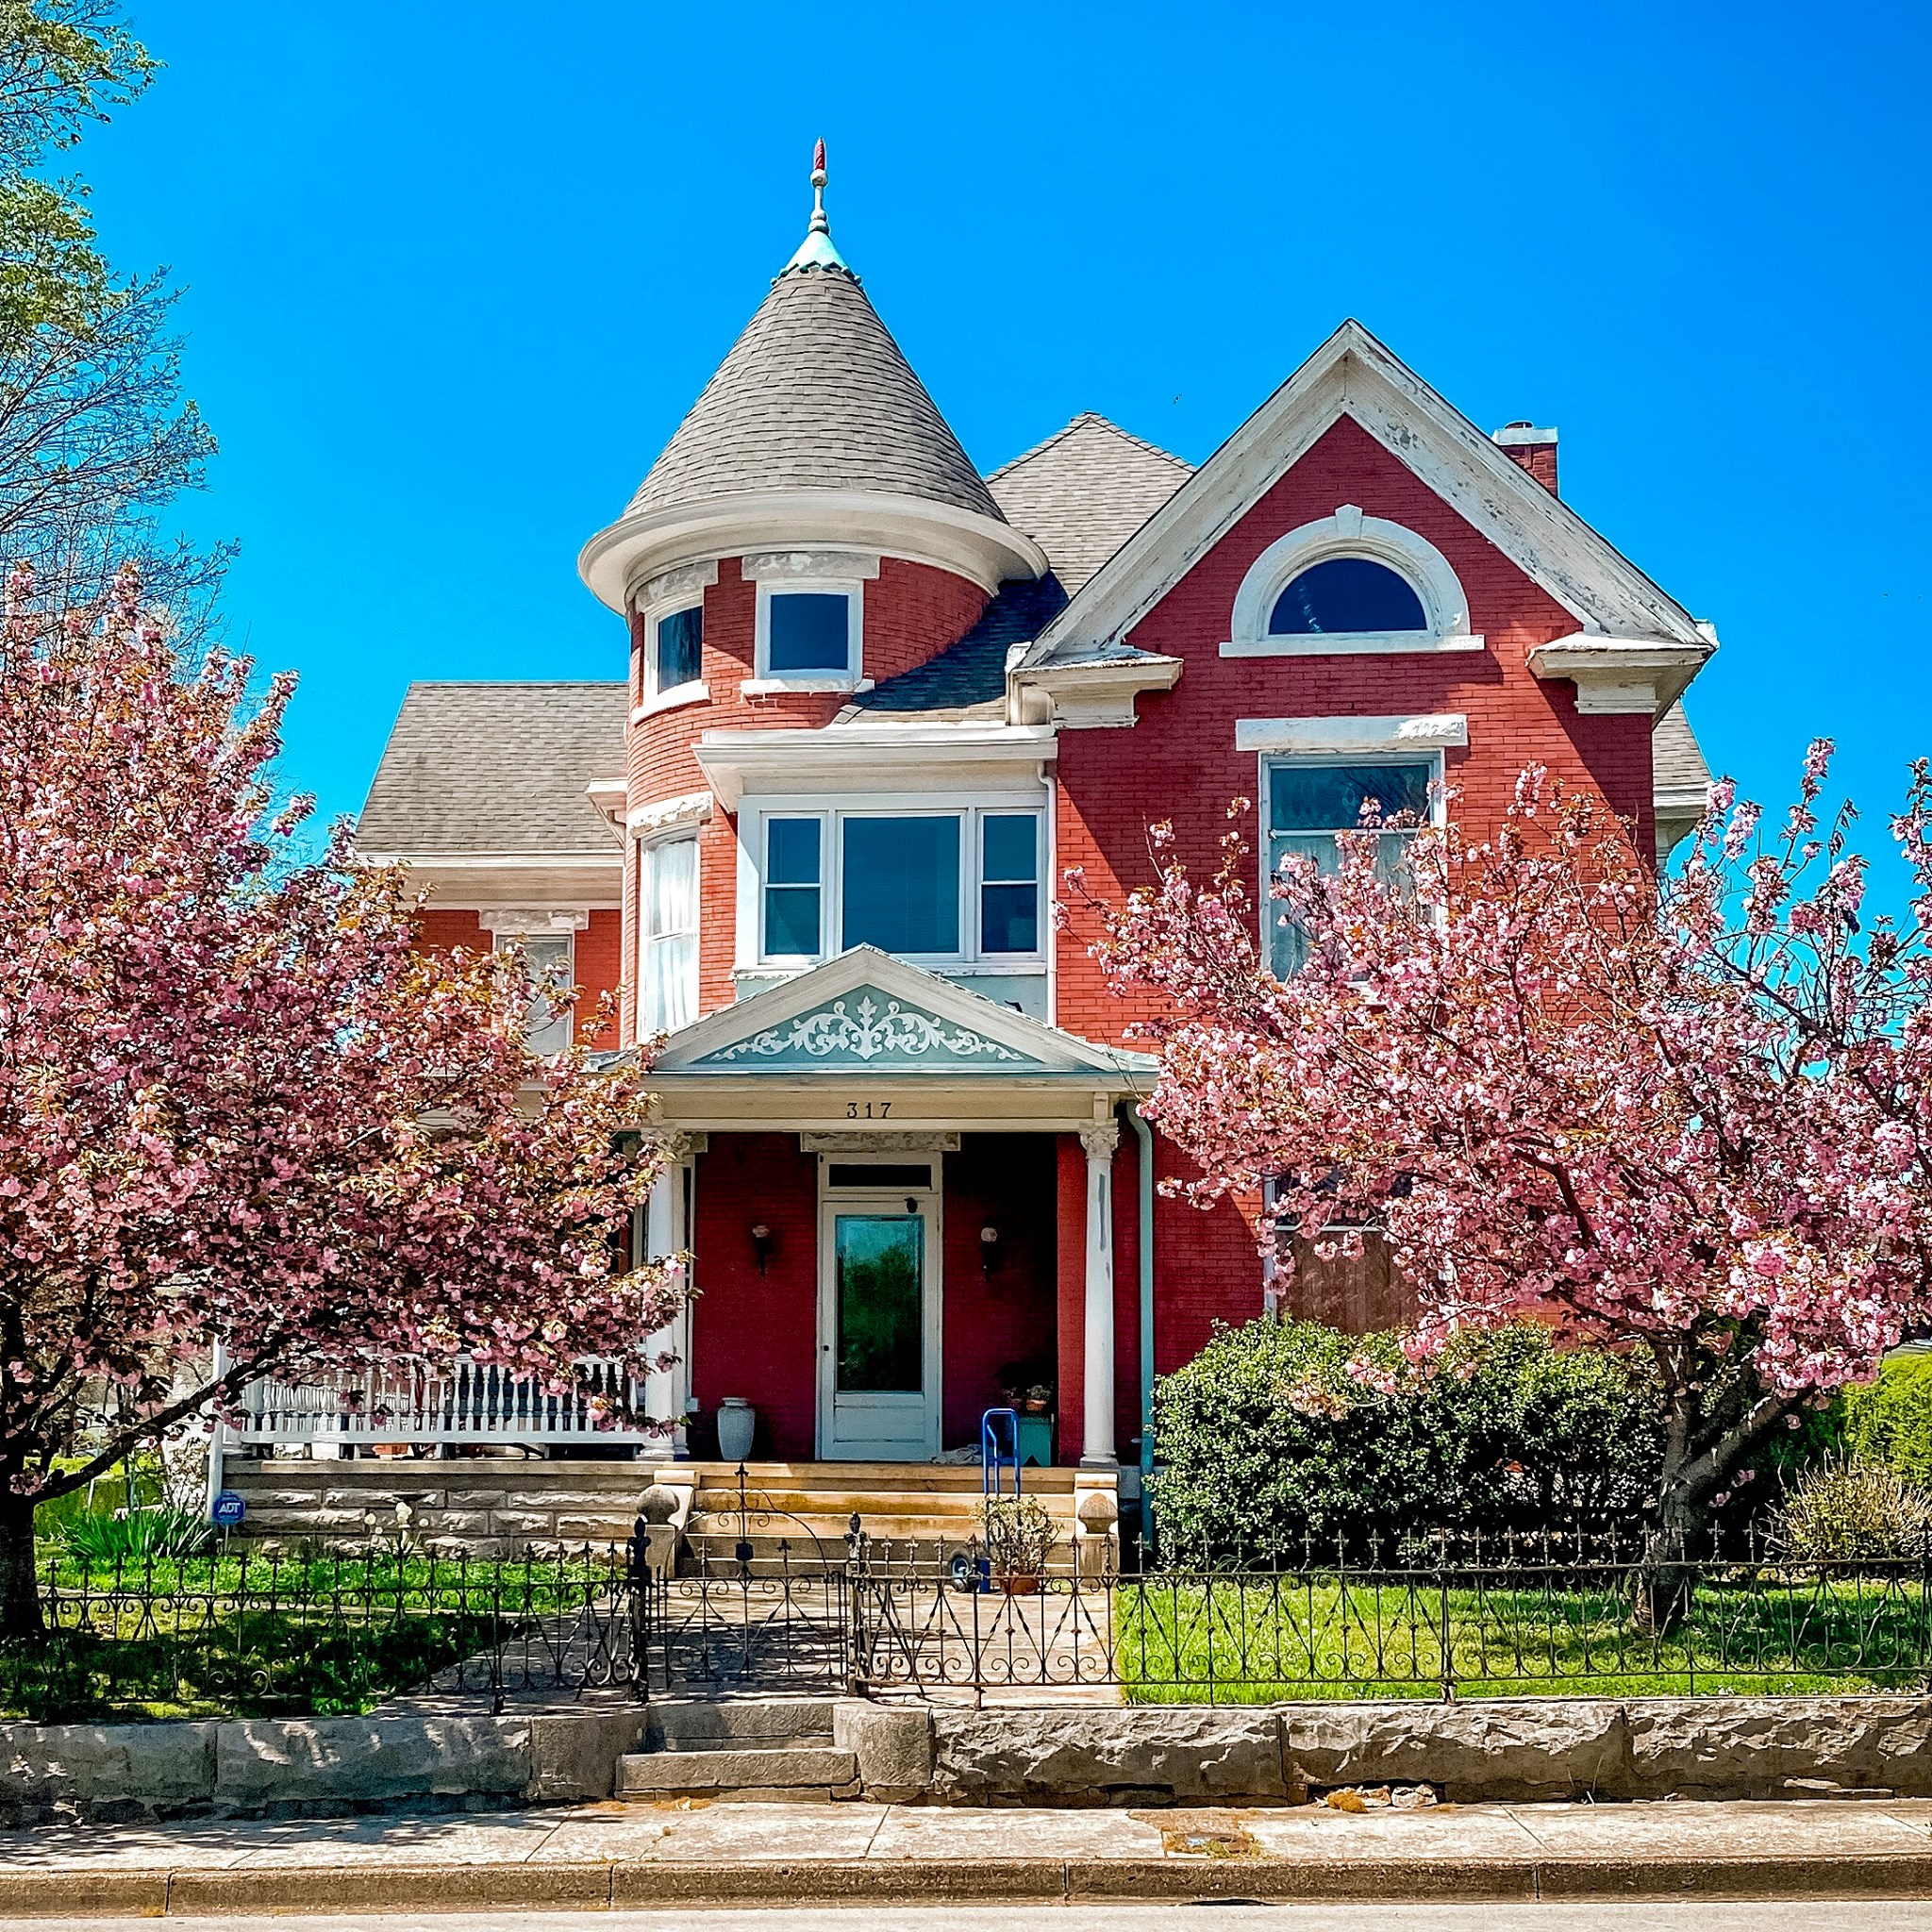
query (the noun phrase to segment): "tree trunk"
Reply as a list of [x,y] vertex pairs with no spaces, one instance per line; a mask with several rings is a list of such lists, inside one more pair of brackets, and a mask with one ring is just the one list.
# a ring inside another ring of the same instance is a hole
[[1694,1558],[1706,1523],[1706,1511],[1683,1490],[1667,1482],[1657,1520],[1647,1531],[1634,1583],[1634,1610],[1639,1625],[1656,1636],[1668,1636],[1683,1623],[1690,1607],[1698,1576]]
[[31,1499],[21,1497],[0,1481],[0,1642],[33,1641],[44,1633],[35,1559],[34,1507]]

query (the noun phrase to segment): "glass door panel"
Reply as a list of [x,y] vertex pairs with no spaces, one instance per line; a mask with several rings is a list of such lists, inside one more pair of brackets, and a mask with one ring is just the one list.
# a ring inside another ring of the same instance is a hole
[[924,1223],[922,1215],[840,1214],[835,1217],[837,1285],[837,1387],[840,1393],[918,1393],[924,1387]]

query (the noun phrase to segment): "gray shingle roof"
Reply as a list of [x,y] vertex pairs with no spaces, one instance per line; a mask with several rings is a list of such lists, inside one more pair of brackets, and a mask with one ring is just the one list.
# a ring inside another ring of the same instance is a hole
[[639,488],[629,507],[632,514],[750,491],[806,489],[874,491],[904,494],[1005,520],[991,494],[853,275],[841,268],[808,266],[782,274]]
[[1680,702],[1674,704],[1655,724],[1653,735],[1653,780],[1655,791],[1708,785],[1711,775]]
[[1100,415],[1086,411],[1051,438],[994,472],[989,484],[1008,521],[1041,544],[1069,594],[1076,591],[1142,523],[1157,510],[1193,472],[1183,459],[1132,436]]
[[938,656],[854,697],[854,712],[958,716],[975,709],[1004,713],[1007,655],[1013,644],[1030,641],[1067,603],[1067,594],[1052,574],[1038,581],[1015,580],[1006,583],[967,634]]
[[364,852],[418,856],[470,854],[597,854],[621,851],[621,838],[584,795],[587,785],[623,773],[627,689],[622,682],[434,682],[410,685],[372,784],[358,827],[358,844]]

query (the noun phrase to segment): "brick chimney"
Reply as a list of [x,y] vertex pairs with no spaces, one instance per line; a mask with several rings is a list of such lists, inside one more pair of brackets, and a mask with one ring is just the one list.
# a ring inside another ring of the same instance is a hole
[[1557,480],[1557,430],[1553,427],[1538,427],[1525,420],[1511,423],[1493,432],[1492,439],[1507,456],[1554,494],[1559,493]]

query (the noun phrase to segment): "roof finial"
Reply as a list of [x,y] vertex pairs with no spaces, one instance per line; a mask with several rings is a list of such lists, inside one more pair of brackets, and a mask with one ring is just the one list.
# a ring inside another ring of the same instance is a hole
[[811,179],[814,195],[814,205],[807,237],[787,265],[787,271],[814,266],[845,270],[845,265],[830,240],[828,220],[824,208],[824,188],[827,180],[825,142],[822,137],[815,143]]

